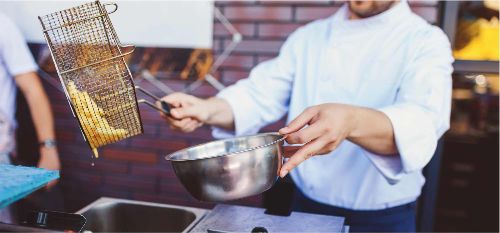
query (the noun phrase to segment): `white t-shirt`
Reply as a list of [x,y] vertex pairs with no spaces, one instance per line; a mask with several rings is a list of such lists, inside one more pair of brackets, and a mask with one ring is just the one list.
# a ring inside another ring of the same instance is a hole
[[37,66],[28,48],[25,40],[20,31],[10,19],[4,15],[0,13],[0,163],[8,163],[8,155],[14,147],[13,131],[16,126],[15,116],[16,94],[16,90],[15,76],[29,72],[37,71]]
[[281,49],[279,56],[256,66],[249,77],[217,94],[229,103],[235,116],[235,132],[227,132],[215,128],[214,136],[219,137],[254,134],[262,127],[281,118],[284,114],[288,113],[287,123],[293,120],[307,107],[325,103],[341,103],[378,109],[386,114],[392,123],[399,155],[391,157],[377,155],[349,141],[345,141],[334,151],[326,155],[313,157],[304,162],[291,172],[292,178],[303,193],[317,202],[357,210],[374,210],[392,207],[416,200],[425,181],[421,171],[433,155],[439,138],[449,127],[452,81],[451,76],[453,59],[449,42],[445,34],[437,27],[430,25],[411,11],[405,0],[378,16],[357,20],[347,20],[348,8],[345,4],[336,14],[326,19],[316,21],[300,28],[290,36]]
[[0,14],[0,112],[5,115],[12,125],[16,125],[15,120],[15,109],[16,91],[15,76],[23,73],[32,72],[37,70],[37,66],[30,52],[23,36],[14,23],[8,17],[1,13]]

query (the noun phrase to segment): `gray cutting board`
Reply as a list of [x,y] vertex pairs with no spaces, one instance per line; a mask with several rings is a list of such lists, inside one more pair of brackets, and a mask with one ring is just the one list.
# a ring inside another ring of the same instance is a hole
[[190,232],[207,232],[207,229],[224,232],[250,232],[256,226],[264,227],[270,232],[341,232],[344,224],[344,218],[340,217],[312,214],[297,212],[292,212],[290,216],[286,216],[266,215],[264,209],[258,208],[220,204],[207,214]]

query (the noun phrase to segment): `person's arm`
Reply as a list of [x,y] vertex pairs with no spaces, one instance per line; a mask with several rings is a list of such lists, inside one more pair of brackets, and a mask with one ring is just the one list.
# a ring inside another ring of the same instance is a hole
[[397,156],[397,147],[395,143],[393,130],[390,119],[383,113],[374,109],[341,104],[335,104],[324,104],[310,107],[279,131],[282,134],[287,136],[286,141],[291,144],[304,144],[287,162],[282,168],[279,176],[283,177],[291,170],[310,157],[316,155],[326,154],[336,149],[343,140],[348,140],[376,154],[387,156]]
[[414,60],[411,60],[405,73],[395,101],[392,105],[387,106],[377,109],[373,109],[337,104],[327,104],[310,107],[301,114],[286,127],[280,130],[281,134],[287,135],[287,142],[294,144],[305,144],[302,148],[292,155],[288,162],[283,165],[279,175],[283,177],[291,170],[310,157],[316,155],[326,154],[336,149],[339,144],[346,139],[364,148],[367,156],[390,183],[396,183],[403,174],[413,172],[423,168],[431,158],[434,153],[438,140],[448,128],[451,102],[451,76],[453,60],[449,43],[445,35],[437,29],[433,29],[421,35],[422,39],[414,51]]
[[[162,114],[167,120],[173,129],[185,132],[191,132],[202,125],[206,124],[222,128],[226,130],[234,130],[234,116],[231,107],[228,102],[220,98],[214,97],[206,99],[198,98],[194,96],[178,92],[164,97],[162,99],[173,107],[171,110],[171,117]],[[158,102],[157,105],[161,107]]]
[[287,40],[282,47],[278,57],[259,64],[251,71],[249,78],[242,80],[220,92],[217,96],[207,99],[202,99],[182,93],[175,93],[162,98],[174,108],[171,113],[172,117],[166,117],[172,128],[186,132],[190,132],[204,124],[214,126],[213,137],[225,137],[229,136],[255,134],[261,127],[278,120],[287,112],[291,93],[297,60],[302,57],[300,53],[306,49],[302,49],[306,44],[304,31],[298,28]]
[[[20,74],[15,76],[15,80],[17,85],[24,95],[28,103],[36,131],[38,140],[39,142],[43,142],[47,140],[55,140],[54,121],[53,116],[48,98],[44,90],[41,82],[38,76],[35,72],[27,72],[29,73]],[[41,146],[40,149],[40,159],[38,165],[38,167],[54,170],[60,170],[60,162],[56,146],[51,147]]]
[[[49,139],[55,139],[53,118],[48,99],[44,91],[39,78],[36,74],[37,66],[28,47],[25,39],[20,31],[10,19],[6,18],[2,15],[2,23],[0,26],[0,31],[9,32],[0,35],[0,56],[9,75],[14,78],[17,85],[26,97],[35,126],[39,142]],[[38,165],[40,167],[50,169],[60,169],[60,163],[56,147],[45,148],[41,146],[40,151],[40,159]]]

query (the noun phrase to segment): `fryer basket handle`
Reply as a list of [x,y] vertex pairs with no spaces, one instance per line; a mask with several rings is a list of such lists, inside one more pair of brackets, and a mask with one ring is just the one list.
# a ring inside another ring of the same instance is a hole
[[[103,3],[103,6],[106,10],[107,14],[111,14],[117,11],[118,7],[118,5],[116,3],[112,2],[108,3]],[[108,6],[112,6],[115,8],[111,11],[108,11],[106,7]]]

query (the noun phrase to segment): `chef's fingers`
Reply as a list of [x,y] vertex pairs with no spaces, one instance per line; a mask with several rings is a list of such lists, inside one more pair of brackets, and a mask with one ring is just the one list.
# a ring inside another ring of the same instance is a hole
[[175,128],[173,129],[181,130],[186,126],[188,125],[191,120],[192,122],[192,119],[188,118],[183,118],[185,119],[178,120],[174,120],[169,123]]
[[188,107],[183,107],[171,109],[170,114],[171,112],[172,117],[179,119],[188,118],[200,119],[203,109],[199,107],[195,106],[186,106]]
[[321,124],[312,123],[307,127],[306,127],[301,130],[294,132],[288,134],[285,140],[290,144],[303,144],[313,140],[325,134],[325,127]]
[[288,172],[296,167],[307,159],[315,155],[316,152],[323,148],[326,143],[324,138],[319,138],[310,142],[305,145],[300,149],[292,156],[290,158],[282,167],[280,171],[280,177],[285,177],[288,173]]
[[187,133],[191,132],[195,130],[199,127],[201,126],[200,122],[197,121],[192,119],[190,122],[186,123],[186,124],[182,129],[182,131]]
[[317,109],[313,107],[309,107],[293,120],[286,126],[279,130],[279,133],[283,135],[298,131],[299,130],[312,120],[315,115],[316,117],[317,111]]

